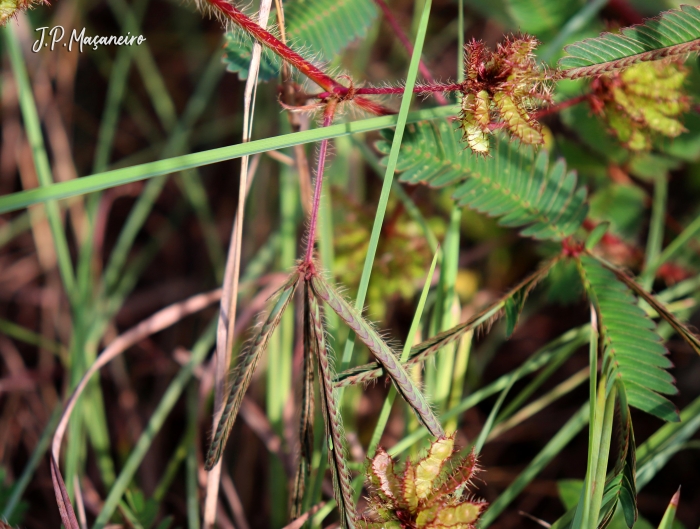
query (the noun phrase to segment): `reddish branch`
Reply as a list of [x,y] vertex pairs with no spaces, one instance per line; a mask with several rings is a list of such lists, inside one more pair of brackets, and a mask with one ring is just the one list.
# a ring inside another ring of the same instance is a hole
[[[315,184],[314,194],[307,238],[307,247],[304,261],[304,265],[311,268],[313,267],[313,255],[320,202],[327,149],[328,143],[328,138],[321,141],[319,150]],[[323,127],[327,127],[331,125],[337,104],[337,99],[331,99],[326,106],[324,110]]]
[[321,87],[336,94],[343,94],[347,89],[279,40],[269,32],[263,28],[226,0],[208,0],[211,5],[223,13],[246,32],[275,53]]
[[[428,85],[416,85],[413,90],[413,93],[419,94],[448,92],[455,91],[463,91],[463,85],[458,83],[453,83],[445,84],[436,83]],[[404,87],[365,87],[353,89],[356,95],[400,95],[404,93]],[[333,96],[332,92],[327,91],[316,94],[311,94],[306,97],[310,98],[324,100]]]
[[[261,27],[242,12],[226,0],[208,0],[209,3],[247,33],[302,73],[325,90],[337,96],[342,100],[347,97],[352,89],[344,86],[290,48],[269,32]],[[353,101],[360,107],[369,112],[379,115],[386,115],[393,112],[377,103],[373,102],[361,97],[353,97]]]

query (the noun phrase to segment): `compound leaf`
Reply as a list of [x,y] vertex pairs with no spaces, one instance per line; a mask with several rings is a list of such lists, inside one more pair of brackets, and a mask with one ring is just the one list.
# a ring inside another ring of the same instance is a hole
[[572,78],[589,77],[624,68],[639,62],[651,61],[673,56],[683,55],[700,49],[700,8],[682,4],[680,9],[664,12],[657,17],[647,20],[642,24],[623,29],[621,34],[603,33],[598,37],[584,40],[564,47],[568,55],[560,60],[559,67],[565,77]]
[[[452,124],[447,119],[434,122],[421,122],[406,126],[397,170],[401,173],[400,180],[409,183],[424,183],[433,187],[456,185],[453,197],[459,204],[500,219],[500,225],[523,228],[520,234],[538,239],[561,240],[573,234],[580,226],[588,210],[585,187],[577,188],[576,173],[567,170],[563,160],[550,165],[546,151],[537,152],[533,147],[498,137],[491,157],[480,156],[464,149]],[[387,153],[390,143],[390,132],[376,146],[382,153]]]
[[672,395],[677,393],[673,377],[660,366],[666,364],[666,351],[652,321],[638,305],[633,292],[610,271],[590,255],[582,255],[578,261],[585,288],[596,309],[599,320],[598,325],[604,347],[604,365],[609,371],[609,376],[622,382],[629,405],[666,420],[675,422],[679,420],[677,409],[671,402],[660,394]]

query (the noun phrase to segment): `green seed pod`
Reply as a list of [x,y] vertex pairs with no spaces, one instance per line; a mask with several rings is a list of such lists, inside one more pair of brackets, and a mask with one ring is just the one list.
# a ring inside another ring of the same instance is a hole
[[685,129],[678,118],[689,109],[689,99],[683,90],[683,85],[688,73],[687,69],[677,62],[649,62],[635,65],[619,73],[614,73],[597,79],[593,84],[595,99],[598,103],[597,110],[623,145],[634,151],[642,151],[650,149],[652,145],[651,136],[661,135],[673,138],[682,133]]
[[542,144],[544,140],[541,130],[541,126],[537,123],[532,121],[524,109],[520,108],[510,96],[504,93],[498,93],[494,95],[494,101],[508,130],[526,144]]

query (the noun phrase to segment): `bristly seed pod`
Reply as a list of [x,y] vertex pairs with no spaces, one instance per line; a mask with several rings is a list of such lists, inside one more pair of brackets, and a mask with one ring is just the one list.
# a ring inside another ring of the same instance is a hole
[[680,62],[648,62],[635,65],[621,72],[617,72],[597,78],[592,83],[593,95],[590,101],[593,111],[604,119],[615,136],[628,148],[635,151],[649,150],[652,145],[651,139],[655,134],[674,138],[685,130],[678,118],[690,108],[690,100],[683,90],[683,85],[689,72]]
[[476,457],[473,451],[464,459],[450,460],[455,456],[454,437],[442,437],[433,442],[425,456],[416,462],[406,461],[402,472],[397,471],[395,463],[385,450],[380,448],[368,464],[367,474],[371,487],[369,501],[370,511],[358,523],[358,527],[366,529],[435,529],[449,527],[453,529],[473,529],[487,504],[466,495],[465,490],[477,470]]
[[464,140],[472,151],[478,154],[489,154],[489,133],[500,123],[514,136],[526,144],[543,144],[541,125],[529,114],[543,103],[552,103],[546,72],[536,62],[533,52],[540,42],[528,35],[511,36],[497,46],[495,53],[488,50],[483,42],[474,40],[465,45],[465,80],[462,86],[462,107],[459,118]]

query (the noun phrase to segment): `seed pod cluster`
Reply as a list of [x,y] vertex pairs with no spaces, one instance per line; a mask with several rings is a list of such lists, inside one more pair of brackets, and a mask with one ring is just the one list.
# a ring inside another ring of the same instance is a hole
[[462,107],[460,115],[460,126],[463,131],[463,139],[474,153],[489,154],[489,136],[492,129],[500,122],[503,127],[525,144],[543,144],[542,126],[531,116],[531,112],[543,103],[551,103],[551,96],[545,70],[536,62],[533,52],[540,43],[536,38],[526,35],[510,36],[498,45],[495,52],[490,51],[482,41],[473,40],[464,46],[465,80],[462,86]]
[[453,529],[473,529],[488,504],[465,495],[464,489],[469,485],[476,470],[476,457],[473,451],[466,458],[454,460],[454,437],[442,437],[434,441],[423,458],[414,462],[407,460],[403,469],[397,469],[395,462],[381,447],[369,462],[367,473],[371,488],[369,501],[370,511],[358,521],[358,527],[366,529],[400,529],[404,528],[433,529],[449,527]]
[[672,138],[677,136],[685,130],[678,118],[690,108],[690,100],[683,90],[683,86],[689,71],[680,63],[675,61],[667,62],[642,62],[623,71],[597,77],[592,83],[593,95],[590,101],[593,111],[606,121],[612,133],[629,149],[635,151],[645,151],[651,148],[653,135],[660,135]]

